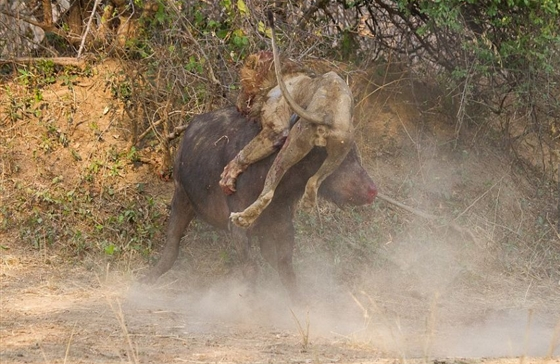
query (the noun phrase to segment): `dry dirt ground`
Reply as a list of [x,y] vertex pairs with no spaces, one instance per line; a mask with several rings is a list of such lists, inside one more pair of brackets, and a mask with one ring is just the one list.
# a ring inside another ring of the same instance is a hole
[[[289,303],[272,274],[265,274],[267,282],[260,282],[258,292],[252,296],[233,276],[221,277],[204,288],[196,287],[180,268],[167,275],[155,288],[138,285],[130,275],[124,275],[92,261],[78,266],[55,263],[56,257],[46,258],[30,252],[19,255],[3,255],[2,262],[1,290],[0,363],[182,363],[404,363],[408,362],[461,363],[560,363],[559,358],[544,359],[557,343],[554,332],[554,319],[558,319],[557,309],[538,299],[544,292],[511,292],[512,297],[498,302],[489,294],[470,293],[470,297],[461,297],[470,302],[470,307],[457,311],[458,305],[445,298],[433,297],[427,301],[403,293],[351,295],[343,286],[324,286],[309,295],[310,302],[303,307],[294,307]],[[311,286],[321,277],[307,277],[302,283]]]
[[[99,167],[111,165],[111,151],[126,147],[126,123],[117,120],[123,114],[105,86],[106,74],[115,70],[105,64],[98,67],[94,77],[78,80],[72,90],[57,84],[42,90],[45,107],[40,123],[31,117],[2,125],[0,189],[2,194],[0,242],[0,363],[417,363],[560,363],[560,288],[558,265],[559,242],[550,241],[549,210],[554,201],[535,199],[529,178],[512,167],[513,163],[499,151],[484,144],[484,137],[477,128],[470,136],[471,144],[457,144],[456,124],[443,122],[440,108],[427,90],[416,90],[424,99],[420,101],[401,88],[377,93],[375,101],[359,103],[360,131],[358,138],[364,163],[382,192],[437,216],[453,216],[466,230],[454,231],[447,224],[436,223],[405,213],[379,201],[372,206],[341,211],[322,206],[323,223],[301,214],[298,218],[298,246],[295,253],[295,266],[307,302],[295,307],[288,300],[275,272],[263,263],[256,291],[249,291],[230,263],[223,236],[197,222],[174,268],[150,288],[136,282],[149,264],[139,255],[104,256],[107,247],[90,235],[94,229],[81,219],[78,228],[96,244],[70,258],[68,253],[84,246],[63,246],[57,240],[74,241],[66,235],[57,236],[53,242],[31,242],[24,225],[43,210],[17,196],[45,196],[48,191],[76,191],[76,195],[98,196],[107,188],[119,198],[129,198],[140,183],[164,216],[172,193],[172,184],[157,179],[151,166],[113,165],[114,169]],[[94,173],[99,185],[83,183],[83,174]],[[159,233],[152,243],[159,251],[162,237]],[[20,222],[22,226],[7,226],[10,220]],[[112,213],[121,214],[119,203]]]

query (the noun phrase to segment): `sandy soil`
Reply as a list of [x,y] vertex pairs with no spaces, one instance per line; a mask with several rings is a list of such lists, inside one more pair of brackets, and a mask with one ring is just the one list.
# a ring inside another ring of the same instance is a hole
[[[138,284],[131,274],[122,274],[99,262],[91,261],[76,267],[57,262],[57,256],[47,257],[11,250],[2,254],[1,290],[0,363],[159,363],[176,362],[199,363],[382,363],[431,361],[435,363],[560,363],[558,347],[554,359],[543,359],[559,341],[554,336],[554,317],[558,318],[548,300],[539,301],[528,291],[524,308],[509,302],[500,308],[494,301],[492,310],[481,304],[480,297],[471,297],[473,309],[453,312],[450,300],[435,296],[427,300],[401,294],[384,295],[384,302],[364,292],[352,294],[344,287],[317,287],[312,284],[318,277],[303,281],[313,289],[305,307],[292,306],[274,275],[266,273],[256,292],[251,293],[232,275],[226,275],[204,287],[195,287],[178,266],[151,288]],[[529,358],[519,357],[524,354],[533,355]]]

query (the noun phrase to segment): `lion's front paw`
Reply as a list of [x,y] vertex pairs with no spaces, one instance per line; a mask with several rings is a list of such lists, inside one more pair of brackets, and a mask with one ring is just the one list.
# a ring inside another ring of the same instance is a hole
[[230,195],[234,193],[236,190],[235,185],[236,179],[234,178],[229,178],[229,176],[225,175],[225,177],[222,173],[222,177],[220,181],[219,180],[219,185],[222,190],[226,195]]
[[306,198],[304,197],[301,201],[301,208],[306,212],[311,212],[315,209],[316,205],[316,200],[311,198]]

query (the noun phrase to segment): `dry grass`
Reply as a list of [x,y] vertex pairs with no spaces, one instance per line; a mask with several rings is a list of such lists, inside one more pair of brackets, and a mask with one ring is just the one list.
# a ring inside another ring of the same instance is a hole
[[303,326],[298,318],[292,309],[290,309],[290,313],[292,314],[292,317],[296,324],[297,330],[301,338],[301,344],[303,352],[307,351],[310,343],[309,338],[310,340],[310,333],[309,328],[310,330],[310,325],[309,312],[306,313],[305,326]]

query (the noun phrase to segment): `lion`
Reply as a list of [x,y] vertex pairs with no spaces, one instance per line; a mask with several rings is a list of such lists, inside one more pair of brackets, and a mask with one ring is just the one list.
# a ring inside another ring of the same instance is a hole
[[[249,142],[225,168],[221,176],[220,185],[226,194],[235,192],[235,180],[249,165],[270,155],[281,145],[281,149],[275,159],[267,175],[263,189],[257,200],[243,211],[229,214],[231,221],[238,226],[247,228],[257,219],[273,198],[274,192],[285,172],[309,153],[316,146],[326,148],[327,157],[319,169],[307,182],[302,199],[302,208],[309,210],[316,206],[318,190],[323,180],[327,177],[340,165],[353,145],[355,131],[353,121],[354,100],[350,88],[342,78],[333,71],[315,77],[293,62],[285,62],[287,72],[282,75],[272,13],[268,14],[272,32],[272,58],[269,52],[261,52],[248,57],[241,71],[241,80],[242,90],[237,101],[237,108],[251,119],[261,121],[262,130],[254,139]],[[291,129],[290,122],[294,113],[300,117]]]

